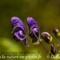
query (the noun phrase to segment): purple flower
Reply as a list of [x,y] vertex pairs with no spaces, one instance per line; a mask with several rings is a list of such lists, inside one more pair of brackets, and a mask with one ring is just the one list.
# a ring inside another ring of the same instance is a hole
[[24,41],[25,45],[27,45],[26,39],[26,35],[25,31],[26,33],[24,23],[23,24],[22,20],[18,17],[15,16],[11,18],[12,27],[13,27],[12,33],[14,34],[14,38],[16,38],[16,39]]
[[27,23],[29,27],[29,36],[34,39],[33,40],[37,39],[35,40],[37,41],[38,40],[39,42],[40,37],[39,28],[37,23],[34,18],[30,17],[27,17]]
[[57,38],[58,37],[60,36],[60,30],[56,28],[54,30],[53,28],[53,32]]
[[47,32],[42,32],[41,34],[41,38],[42,38],[48,43],[50,43],[52,40],[52,36]]
[[52,43],[51,48],[51,52],[54,56],[56,53],[56,49]]
[[53,28],[53,32],[56,34],[59,33],[59,29],[55,28],[54,30]]
[[46,38],[50,37],[50,34],[47,32],[42,32],[41,35],[42,38]]
[[11,18],[12,28],[13,26],[13,32],[15,29],[16,28],[18,27],[18,28],[23,30],[25,33],[25,28],[24,24],[20,18],[14,16],[14,17]]

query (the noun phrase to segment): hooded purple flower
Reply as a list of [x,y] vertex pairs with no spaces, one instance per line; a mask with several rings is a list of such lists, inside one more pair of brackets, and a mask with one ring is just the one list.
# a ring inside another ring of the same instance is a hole
[[20,18],[16,17],[12,17],[11,20],[12,25],[13,29],[12,33],[18,26],[18,28],[23,30],[25,33],[25,28],[24,24]]
[[39,28],[37,23],[34,18],[30,17],[27,17],[27,23],[29,27],[29,34],[31,38],[34,38],[32,39],[37,41],[38,40],[39,42],[40,37]]
[[13,27],[12,33],[14,34],[14,37],[18,39],[19,40],[25,41],[24,42],[26,46],[27,45],[26,40],[25,28],[24,24],[20,18],[19,17],[15,17],[15,16],[11,18],[12,27]]

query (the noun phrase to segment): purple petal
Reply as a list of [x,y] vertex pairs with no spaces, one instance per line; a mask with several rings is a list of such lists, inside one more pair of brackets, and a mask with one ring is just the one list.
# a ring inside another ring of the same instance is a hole
[[15,16],[11,18],[11,22],[13,26],[13,30],[18,27],[21,28],[25,33],[25,28],[24,24],[20,18]]
[[30,17],[27,17],[27,25],[28,23],[29,27],[33,27],[33,25],[36,27],[38,27],[38,25],[34,18]]
[[23,31],[18,31],[14,33],[14,36],[19,40],[25,40],[26,38],[24,33],[23,35]]

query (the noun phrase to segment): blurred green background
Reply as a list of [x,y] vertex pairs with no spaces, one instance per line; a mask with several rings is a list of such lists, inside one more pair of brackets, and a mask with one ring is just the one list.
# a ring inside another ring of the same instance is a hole
[[[39,55],[43,56],[42,57],[38,59],[34,58],[34,59],[33,58],[23,59],[24,58],[20,59],[16,59],[8,58],[10,59],[5,58],[5,60],[53,60],[53,59],[49,59],[51,58],[47,59],[46,57],[48,54],[49,53],[45,50],[47,49],[49,52],[50,50],[50,45],[43,41],[42,40],[42,44],[46,47],[46,49],[40,44],[38,45],[33,45],[30,39],[28,39],[30,46],[29,48],[25,46],[24,47],[24,43],[20,41],[18,42],[15,40],[14,40],[12,36],[14,35],[11,34],[12,28],[10,20],[12,16],[16,16],[20,17],[23,21],[26,27],[26,33],[27,35],[29,30],[27,25],[26,22],[26,18],[29,16],[33,17],[37,22],[39,25],[40,29],[40,33],[44,31],[48,31],[53,37],[54,42],[55,46],[59,52],[60,49],[58,48],[57,47],[58,42],[59,44],[59,40],[54,36],[53,31],[52,33],[53,28],[57,28],[60,29],[60,0],[0,0],[0,55],[6,55],[4,56],[9,55],[17,55],[21,56],[22,55],[24,56],[29,55],[33,55],[34,57],[34,54],[38,56]],[[54,59],[56,60],[57,60],[59,59]],[[18,53],[21,52],[23,53]],[[4,59],[3,57],[2,60]],[[31,53],[28,53],[29,52]]]

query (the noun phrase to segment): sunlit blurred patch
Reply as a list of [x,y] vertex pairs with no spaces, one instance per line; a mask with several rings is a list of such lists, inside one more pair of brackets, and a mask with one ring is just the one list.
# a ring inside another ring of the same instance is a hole
[[40,42],[44,41],[42,40],[44,39],[40,38]]
[[60,36],[60,32],[56,35],[59,36]]
[[60,54],[58,52],[55,56],[51,56],[51,59],[58,60],[60,60]]
[[38,41],[36,42],[34,42],[33,45],[37,45],[41,42]]
[[33,44],[33,45],[37,45],[41,43],[40,42],[44,41],[42,40],[44,39],[40,38],[39,41],[38,41],[34,43]]
[[53,38],[54,37],[50,36],[50,42],[52,42]]
[[39,52],[37,48],[33,48],[29,50],[29,51],[25,56],[25,60],[38,60],[42,58],[40,57],[42,57],[40,52]]
[[22,46],[20,46],[11,40],[6,38],[2,38],[1,41],[2,39],[1,44],[1,45],[5,47],[7,49],[8,53],[9,51],[14,52],[18,52],[23,51],[21,47]]

